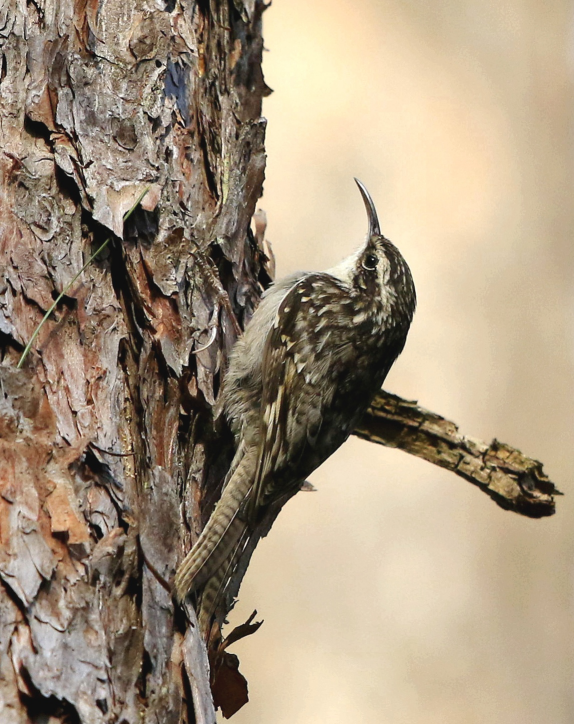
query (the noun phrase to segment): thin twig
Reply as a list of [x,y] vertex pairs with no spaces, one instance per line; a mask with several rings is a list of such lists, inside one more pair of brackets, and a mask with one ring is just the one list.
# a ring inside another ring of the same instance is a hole
[[105,449],[101,447],[92,441],[89,445],[104,454],[116,457],[131,457],[135,456],[135,451],[123,452],[117,452]]
[[201,250],[197,249],[192,252],[193,257],[196,264],[202,274],[207,280],[215,291],[217,295],[216,300],[226,312],[235,332],[236,336],[240,335],[242,331],[234,312],[228,295],[223,286],[219,278],[212,268],[204,254]]
[[210,324],[211,328],[210,336],[208,342],[204,345],[192,351],[192,354],[198,354],[208,349],[212,345],[216,338],[217,332],[217,320],[216,323],[213,325]]

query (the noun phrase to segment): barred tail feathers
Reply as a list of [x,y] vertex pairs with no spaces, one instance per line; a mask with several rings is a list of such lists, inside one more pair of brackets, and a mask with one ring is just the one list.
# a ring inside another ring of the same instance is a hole
[[199,587],[214,575],[234,551],[246,528],[246,522],[237,516],[242,503],[251,488],[253,472],[252,456],[246,455],[233,474],[213,512],[198,540],[179,567],[175,579],[175,589],[177,598],[181,601],[191,592]]
[[220,593],[223,589],[226,576],[226,565],[222,565],[210,579],[206,583],[201,595],[197,612],[198,616],[199,630],[204,636],[208,633],[212,617],[215,610]]
[[213,576],[210,577],[204,587],[199,604],[198,617],[200,631],[206,635],[211,624],[211,620],[222,597],[232,574],[244,547],[247,530],[246,528],[239,538],[234,548],[220,566]]

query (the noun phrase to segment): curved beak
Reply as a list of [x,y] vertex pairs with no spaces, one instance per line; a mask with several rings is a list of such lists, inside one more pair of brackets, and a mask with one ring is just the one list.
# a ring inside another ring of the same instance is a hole
[[373,236],[382,236],[376,210],[374,203],[368,191],[361,181],[356,178],[354,179],[360,190],[366,208],[369,224],[369,239]]

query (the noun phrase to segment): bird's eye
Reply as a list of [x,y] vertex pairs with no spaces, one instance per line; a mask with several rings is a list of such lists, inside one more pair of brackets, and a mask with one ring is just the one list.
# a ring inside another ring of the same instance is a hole
[[373,270],[377,267],[379,259],[376,255],[372,254],[367,254],[363,261],[363,267],[367,270]]

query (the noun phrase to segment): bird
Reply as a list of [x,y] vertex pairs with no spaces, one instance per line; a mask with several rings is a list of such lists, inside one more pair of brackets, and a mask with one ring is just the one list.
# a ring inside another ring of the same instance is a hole
[[263,293],[260,303],[233,348],[221,390],[223,409],[236,441],[236,451],[220,497],[202,533],[177,570],[174,582],[176,599],[181,603],[192,592],[201,593],[202,586],[200,625],[205,628],[253,530],[272,506],[301,490],[308,476],[344,443],[355,428],[404,347],[416,306],[416,293],[410,268],[397,247],[381,233],[375,205],[363,182],[355,179],[367,211],[368,229],[366,241],[341,263],[323,272],[297,272],[275,282]]

